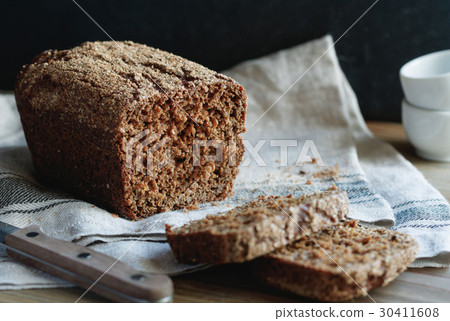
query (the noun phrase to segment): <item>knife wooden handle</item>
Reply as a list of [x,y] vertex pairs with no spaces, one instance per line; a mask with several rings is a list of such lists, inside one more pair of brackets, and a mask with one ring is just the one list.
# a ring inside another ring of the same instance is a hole
[[8,249],[8,255],[28,265],[32,266],[82,287],[114,301],[123,302],[170,302],[173,292],[173,285],[170,277],[163,275],[156,275],[140,272],[111,257],[82,246],[52,238],[44,234],[38,226],[33,225],[9,234],[5,239],[5,244],[13,249]]

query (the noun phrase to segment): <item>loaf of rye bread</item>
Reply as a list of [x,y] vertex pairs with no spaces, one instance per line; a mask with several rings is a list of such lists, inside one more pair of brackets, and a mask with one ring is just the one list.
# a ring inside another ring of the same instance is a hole
[[180,263],[206,263],[217,264],[243,262],[271,252],[305,235],[319,230],[325,225],[338,222],[344,218],[348,211],[348,198],[346,192],[334,190],[329,190],[296,198],[282,196],[272,197],[260,197],[256,200],[237,207],[223,214],[209,215],[205,218],[191,222],[181,227],[176,228],[166,225],[166,231],[167,239],[176,258]]
[[357,221],[353,220],[326,227],[309,237],[305,236],[283,248],[250,262],[251,269],[256,277],[269,285],[307,297],[322,301],[342,301],[365,295],[372,289],[385,285],[392,281],[414,261],[419,246],[411,236],[383,228],[365,228],[357,225]]
[[[203,202],[221,200],[230,195],[244,151],[243,140],[240,134],[245,131],[246,95],[244,88],[235,81],[195,63],[164,51],[128,41],[124,42],[88,42],[69,50],[48,50],[38,55],[31,64],[24,66],[17,77],[15,95],[27,141],[37,173],[46,183],[65,190],[129,219],[135,220],[162,211],[190,206]],[[222,158],[203,157],[217,154],[219,149]],[[199,141],[196,157],[194,143]]]

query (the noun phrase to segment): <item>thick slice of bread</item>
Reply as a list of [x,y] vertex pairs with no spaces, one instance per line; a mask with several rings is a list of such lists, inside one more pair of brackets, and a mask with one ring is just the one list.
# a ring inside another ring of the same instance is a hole
[[167,239],[177,260],[181,263],[210,263],[215,264],[241,262],[250,260],[278,249],[308,233],[320,230],[325,225],[336,223],[345,217],[348,211],[348,198],[346,192],[335,190],[326,191],[304,196],[297,198],[281,196],[273,197],[261,197],[256,200],[235,208],[225,213],[217,215],[210,215],[203,219],[191,222],[181,227],[173,228],[167,225],[166,230]]
[[413,237],[395,231],[382,228],[365,228],[357,225],[357,221],[348,221],[324,228],[310,237],[305,236],[283,248],[255,260],[251,264],[252,272],[261,280],[270,285],[307,297],[323,301],[343,301],[359,296],[366,295],[369,290],[389,283],[403,271],[414,261],[418,247]]

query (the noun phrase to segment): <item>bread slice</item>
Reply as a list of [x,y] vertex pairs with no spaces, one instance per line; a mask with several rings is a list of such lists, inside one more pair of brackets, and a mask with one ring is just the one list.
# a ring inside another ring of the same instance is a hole
[[370,289],[385,285],[392,281],[414,261],[417,252],[418,246],[413,237],[395,231],[382,228],[365,228],[357,225],[357,221],[349,221],[327,227],[309,237],[307,236],[281,249],[257,259],[251,263],[251,270],[259,279],[272,286],[321,301],[343,301],[359,296],[365,296]]
[[346,192],[333,190],[326,191],[295,198],[288,196],[267,197],[261,196],[256,200],[235,208],[220,215],[209,215],[203,219],[191,222],[181,227],[176,228],[166,225],[166,231],[167,239],[177,260],[181,263],[206,263],[217,264],[243,262],[271,252],[301,237],[307,233],[317,231],[325,225],[338,222],[345,217],[348,211],[348,198]]

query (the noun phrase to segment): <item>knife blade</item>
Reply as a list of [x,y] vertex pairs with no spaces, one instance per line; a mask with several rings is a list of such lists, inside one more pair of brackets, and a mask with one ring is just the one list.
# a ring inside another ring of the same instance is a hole
[[85,247],[53,238],[43,233],[35,224],[22,229],[0,221],[0,245],[5,247],[9,256],[23,263],[53,275],[116,302],[170,302],[173,295],[173,284],[169,276],[145,273],[136,270],[122,262],[106,255]]

